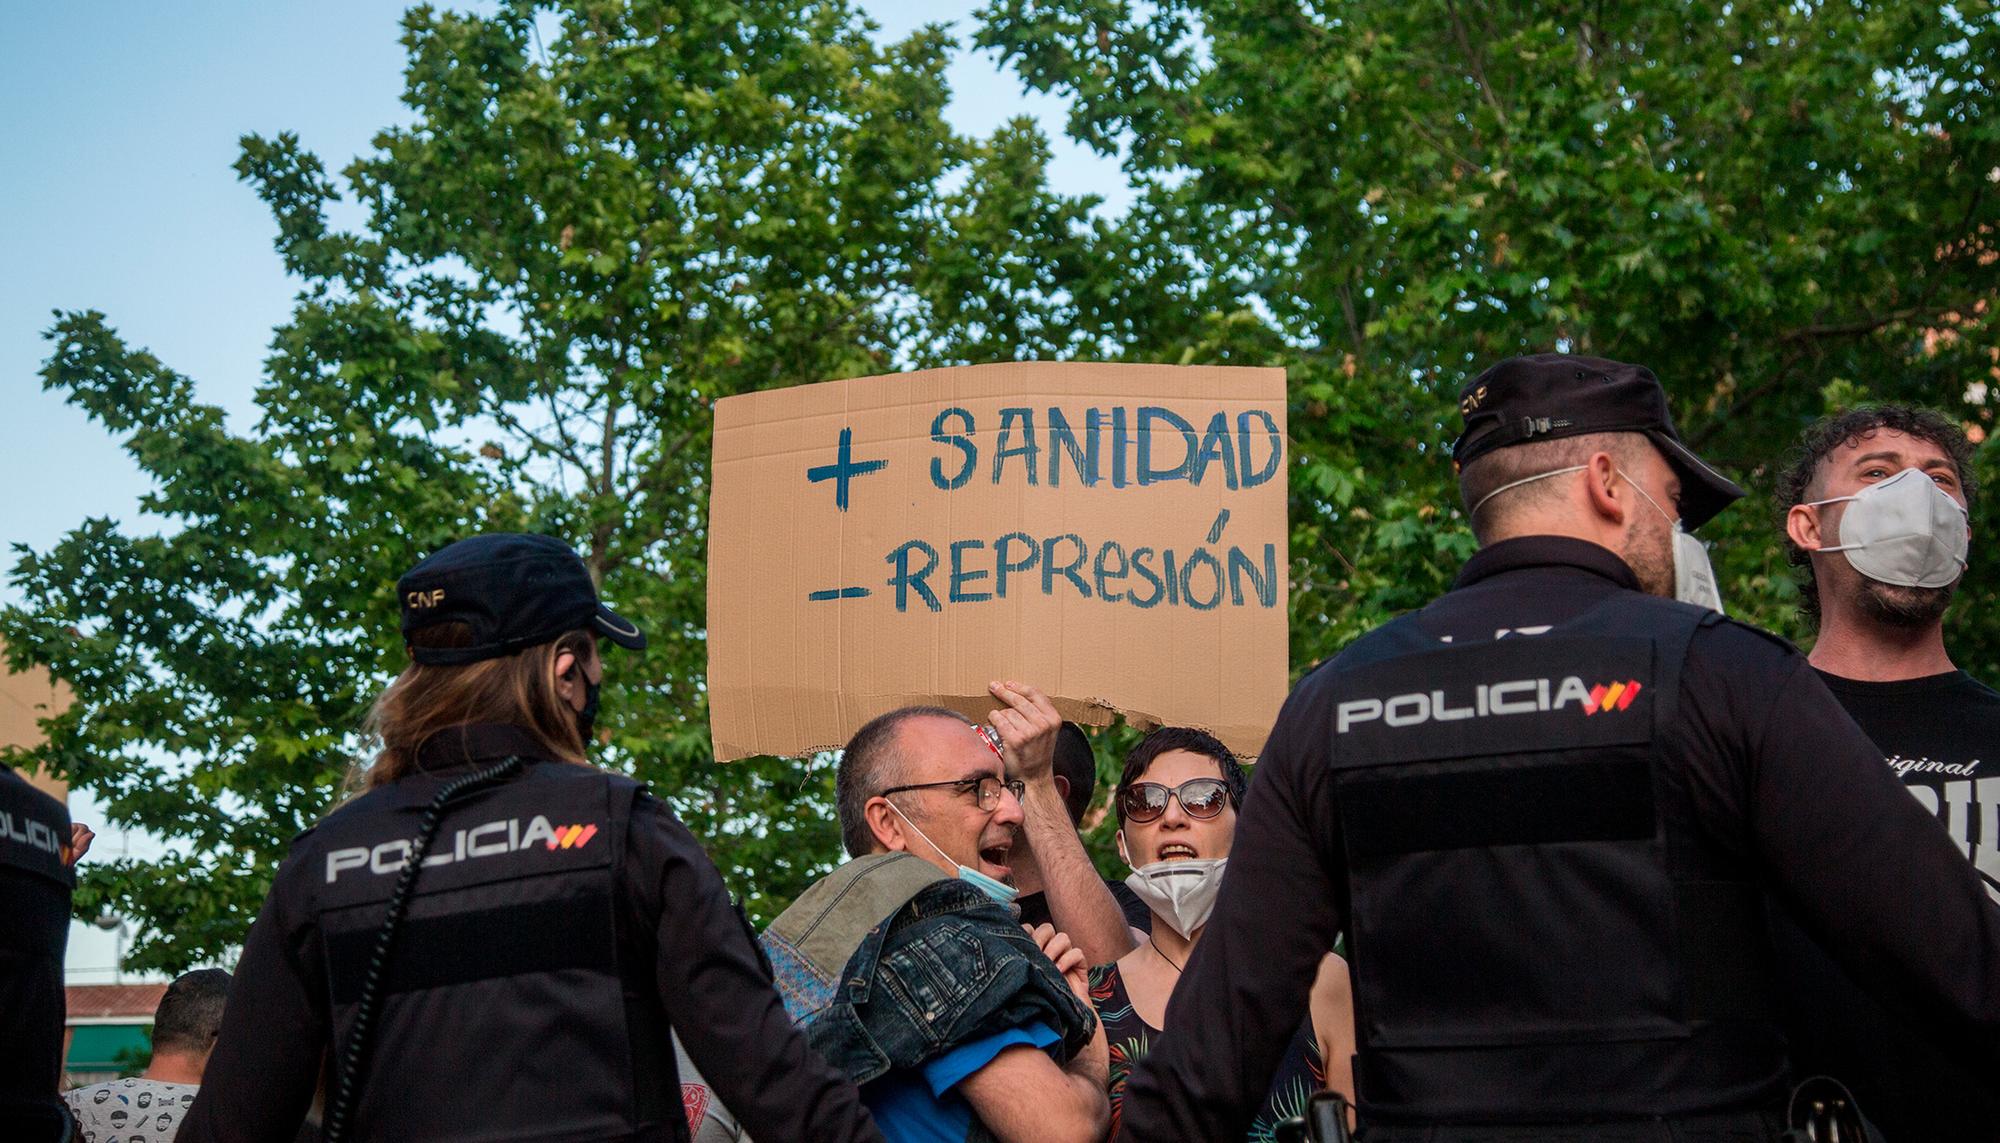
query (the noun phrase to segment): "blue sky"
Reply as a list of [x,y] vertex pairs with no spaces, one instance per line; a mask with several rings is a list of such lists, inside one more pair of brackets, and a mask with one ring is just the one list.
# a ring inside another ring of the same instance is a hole
[[[286,318],[294,287],[279,267],[269,215],[231,169],[242,134],[294,131],[336,171],[365,149],[377,129],[407,120],[401,92],[400,2],[348,0],[340,4],[37,4],[17,8],[0,48],[0,105],[10,109],[0,173],[0,215],[11,222],[9,272],[0,276],[0,384],[7,400],[0,422],[0,486],[14,491],[0,520],[0,541],[45,548],[87,516],[108,516],[147,528],[136,507],[146,483],[115,440],[39,384],[52,309],[100,309],[127,340],[195,380],[202,400],[222,406],[240,431],[255,414],[251,398],[271,329]],[[1124,201],[1116,165],[1062,139],[1060,102],[1026,93],[986,55],[961,50],[952,71],[954,122],[961,130],[984,133],[1015,114],[1037,114],[1058,148],[1052,180],[1062,190]],[[875,0],[861,4],[893,40],[925,22],[952,22],[964,35],[976,4],[965,0]],[[0,585],[0,602],[19,600],[11,586]]]
[[[138,531],[160,528],[137,508],[148,484],[114,438],[40,385],[52,310],[101,309],[124,337],[195,381],[200,400],[222,406],[239,432],[255,419],[252,395],[272,328],[287,317],[293,292],[271,244],[275,229],[261,203],[231,170],[242,134],[294,131],[335,170],[366,149],[375,131],[407,119],[401,103],[400,1],[354,0],[336,4],[209,2],[198,4],[50,3],[16,6],[0,44],[0,106],[9,109],[0,164],[0,216],[9,222],[8,271],[0,277],[0,487],[8,489],[0,515],[0,543],[45,549],[87,517],[108,516]],[[1102,193],[1114,207],[1127,200],[1116,165],[1061,138],[1062,107],[1057,100],[1026,94],[987,56],[961,51],[952,68],[954,125],[982,135],[1013,115],[1035,114],[1056,145],[1051,178],[1059,191]],[[926,22],[950,22],[966,35],[975,3],[965,0],[872,0],[861,5],[893,40]],[[72,930],[71,970],[77,982],[109,980],[115,949],[110,935],[79,925]],[[152,840],[105,827],[92,799],[79,794],[72,807],[79,819],[99,823],[98,856],[155,850]],[[0,602],[18,602],[19,592],[0,581]],[[0,551],[0,567],[12,569],[12,553]]]

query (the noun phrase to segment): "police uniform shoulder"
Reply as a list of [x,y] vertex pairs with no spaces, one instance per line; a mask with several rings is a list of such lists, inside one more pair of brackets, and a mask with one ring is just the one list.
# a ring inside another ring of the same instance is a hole
[[331,823],[342,822],[357,815],[367,813],[374,802],[379,801],[384,793],[385,787],[378,787],[360,793],[336,805],[318,820],[301,831],[292,840],[290,845],[293,852],[311,843],[322,829]]
[[[1779,634],[1746,622],[1712,612],[1703,620],[1702,629],[1708,639],[1734,642],[1747,636],[1789,655],[1804,654],[1794,643]],[[1748,643],[1754,647],[1758,643]]]
[[559,762],[549,761],[527,768],[526,776],[531,780],[554,781],[602,782],[612,788],[637,794],[649,791],[647,783],[620,773],[594,765],[575,765]]
[[1417,612],[1410,612],[1389,621],[1363,634],[1334,655],[1311,668],[1299,681],[1302,688],[1309,680],[1322,685],[1340,673],[1409,651],[1418,645],[1428,649],[1449,646],[1422,635],[1417,626]]

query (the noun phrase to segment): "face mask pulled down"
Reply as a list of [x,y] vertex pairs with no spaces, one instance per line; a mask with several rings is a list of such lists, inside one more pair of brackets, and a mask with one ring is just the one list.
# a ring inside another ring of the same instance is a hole
[[1137,868],[1124,882],[1151,910],[1184,938],[1189,938],[1207,922],[1215,905],[1227,859],[1189,859],[1154,862]]
[[1873,580],[1904,587],[1935,589],[1955,584],[1967,565],[1969,535],[1966,511],[1921,470],[1910,468],[1865,488],[1854,495],[1809,502],[1805,507],[1850,503],[1838,524],[1840,545],[1819,548],[1819,552],[1841,552],[1858,572]]
[[1019,889],[958,863],[931,839],[892,802],[887,803],[917,835],[939,853],[942,858],[955,866],[957,878],[979,889],[998,904],[1011,905],[1019,893]]
[[[1617,473],[1672,525],[1672,557],[1676,599],[1722,613],[1724,608],[1706,545],[1685,531],[1677,518],[1669,517],[1653,498],[1620,468]],[[1582,471],[1588,466],[1574,465],[1514,481],[1496,488],[1472,506],[1469,516],[1475,516],[1486,503],[1501,493],[1541,480]]]

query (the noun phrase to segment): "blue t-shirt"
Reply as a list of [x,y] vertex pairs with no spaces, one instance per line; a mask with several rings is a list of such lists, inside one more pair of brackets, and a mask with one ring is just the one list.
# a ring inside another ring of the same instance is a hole
[[893,1143],[965,1143],[974,1119],[972,1107],[954,1087],[989,1063],[1006,1048],[1018,1044],[1044,1049],[1061,1041],[1057,1033],[1045,1023],[1036,1022],[963,1044],[913,1069],[893,1072],[863,1086],[860,1094],[885,1139]]

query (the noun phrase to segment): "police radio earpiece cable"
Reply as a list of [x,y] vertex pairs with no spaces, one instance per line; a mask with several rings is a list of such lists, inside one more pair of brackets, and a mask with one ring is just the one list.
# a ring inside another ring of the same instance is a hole
[[524,764],[519,757],[509,757],[494,765],[446,783],[431,800],[392,894],[363,980],[348,1041],[340,1057],[334,1096],[325,1115],[324,1143],[342,1143],[367,1060],[372,1037],[373,1021],[386,967],[423,862],[439,828],[445,807],[460,794],[479,786],[509,777],[520,771]]

